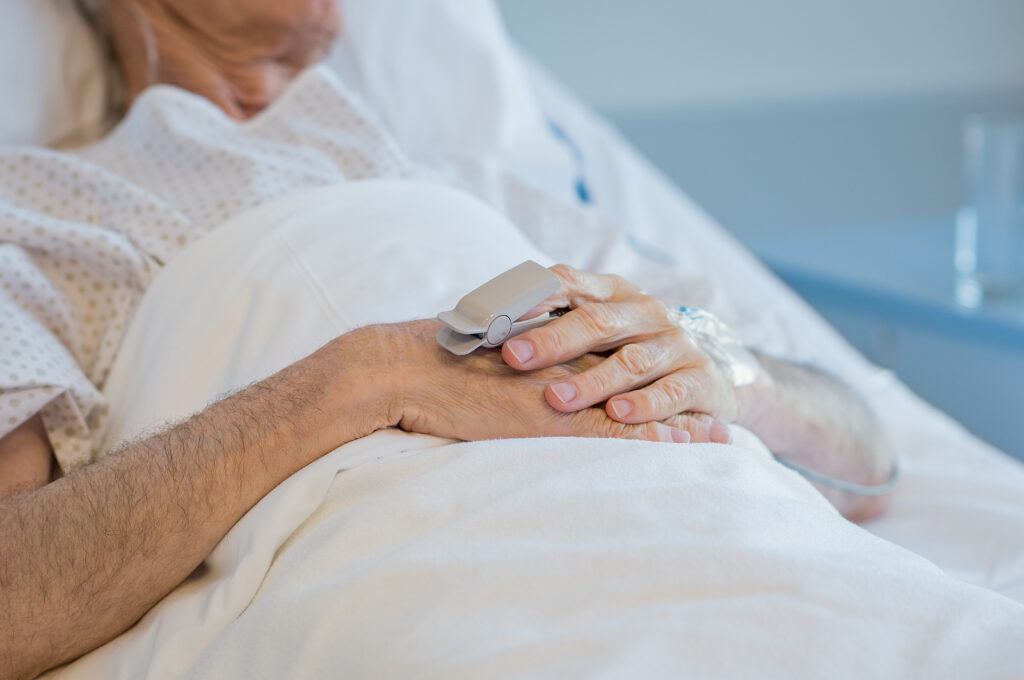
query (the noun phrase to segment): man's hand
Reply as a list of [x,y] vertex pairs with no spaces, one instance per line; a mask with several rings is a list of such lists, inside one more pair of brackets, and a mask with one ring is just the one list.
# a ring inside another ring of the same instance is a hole
[[397,353],[395,360],[405,367],[397,372],[392,392],[396,396],[388,421],[406,430],[465,440],[547,436],[607,437],[683,443],[690,441],[689,432],[658,422],[622,423],[610,418],[601,408],[583,408],[570,412],[554,412],[545,401],[544,390],[549,383],[576,378],[602,363],[602,357],[584,353],[568,362],[533,372],[516,371],[506,366],[497,351],[478,351],[464,357],[455,357],[437,344],[435,336],[441,324],[431,320],[382,327],[378,330],[389,335],[388,345]]
[[267,492],[297,470],[338,446],[388,426],[459,439],[554,435],[609,436],[676,442],[686,434],[658,423],[626,425],[610,420],[602,409],[591,409],[571,414],[552,412],[541,395],[545,382],[567,377],[600,359],[585,356],[573,364],[526,376],[505,367],[496,351],[458,360],[439,347],[434,340],[438,322],[423,321],[360,329],[333,340],[313,354],[156,435],[130,445],[41,489],[0,500],[0,678],[30,676],[85,653],[121,633],[197,567],[234,523]]
[[175,85],[204,96],[235,118],[247,118],[260,111],[276,98],[295,75],[323,57],[340,30],[341,23],[336,0],[105,0],[103,10],[122,69],[129,101],[150,85],[161,83]]
[[0,678],[29,677],[81,655],[120,634],[195,569],[237,520],[270,490],[294,472],[338,446],[386,426],[388,396],[376,359],[380,354],[380,333],[366,328],[338,338],[311,355],[162,432],[109,455],[42,488],[0,500]]

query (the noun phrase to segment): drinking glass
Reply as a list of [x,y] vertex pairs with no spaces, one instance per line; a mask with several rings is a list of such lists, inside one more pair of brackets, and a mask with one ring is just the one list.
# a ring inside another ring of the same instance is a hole
[[961,305],[974,308],[986,303],[1022,299],[1024,292],[1024,117],[971,116],[966,120],[964,132],[966,203],[957,216],[955,263],[957,274],[956,297]]

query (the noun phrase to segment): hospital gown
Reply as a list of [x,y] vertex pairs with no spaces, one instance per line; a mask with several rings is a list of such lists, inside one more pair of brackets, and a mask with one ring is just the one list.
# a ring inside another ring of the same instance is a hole
[[247,123],[236,123],[206,100],[172,87],[155,86],[138,99],[124,120],[105,139],[71,154],[33,147],[0,151],[0,437],[39,412],[62,470],[66,471],[95,459],[108,414],[101,390],[137,303],[162,265],[213,228],[248,209],[300,190],[367,178],[406,177],[432,178],[467,189],[494,205],[537,240],[566,230],[546,229],[546,224],[574,224],[572,241],[544,243],[550,255],[569,261],[581,243],[607,243],[615,227],[595,213],[534,188],[484,159],[416,167],[365,104],[327,67],[319,66],[300,76],[271,108]]

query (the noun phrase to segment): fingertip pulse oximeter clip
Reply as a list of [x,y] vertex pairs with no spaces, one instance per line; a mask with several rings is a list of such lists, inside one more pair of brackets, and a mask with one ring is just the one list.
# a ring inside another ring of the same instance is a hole
[[493,348],[501,345],[509,338],[550,321],[555,315],[547,313],[525,320],[519,319],[560,288],[560,280],[550,271],[530,259],[494,278],[462,297],[454,309],[442,312],[436,317],[446,325],[436,335],[439,344],[453,354],[460,356],[468,355],[479,347]]

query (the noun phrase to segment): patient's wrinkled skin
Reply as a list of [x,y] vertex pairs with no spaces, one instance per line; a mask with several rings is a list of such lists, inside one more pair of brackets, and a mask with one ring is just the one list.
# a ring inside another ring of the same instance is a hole
[[247,118],[263,109],[281,93],[290,80],[302,70],[322,58],[342,28],[336,0],[105,0],[102,19],[108,26],[123,74],[128,102],[150,85],[160,83],[175,85],[204,96],[235,118]]
[[[552,366],[574,358],[585,352],[611,352],[609,359],[571,379],[550,385],[546,393],[549,404],[558,411],[571,412],[606,401],[607,415],[623,423],[639,423],[668,418],[681,413],[703,413],[726,423],[741,420],[741,396],[718,366],[692,340],[672,316],[667,304],[619,276],[591,274],[560,263],[551,268],[561,282],[560,289],[533,312],[541,313],[558,308],[572,308],[569,313],[506,342],[502,351],[506,362],[520,371]],[[728,429],[720,422],[711,440],[729,443]]]

